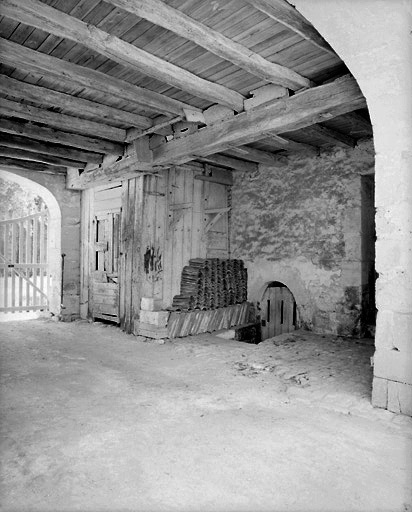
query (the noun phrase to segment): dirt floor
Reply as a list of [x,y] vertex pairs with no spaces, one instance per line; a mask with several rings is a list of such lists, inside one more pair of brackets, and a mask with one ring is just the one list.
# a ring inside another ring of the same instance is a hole
[[298,331],[268,340],[256,346],[206,335],[175,340],[164,344],[146,343],[111,326],[84,322],[62,323],[47,319],[0,323],[2,366],[1,409],[2,511],[141,511],[218,512],[245,511],[325,511],[404,512],[412,510],[412,419],[370,407],[371,376],[370,357],[374,352],[371,340],[353,340]]

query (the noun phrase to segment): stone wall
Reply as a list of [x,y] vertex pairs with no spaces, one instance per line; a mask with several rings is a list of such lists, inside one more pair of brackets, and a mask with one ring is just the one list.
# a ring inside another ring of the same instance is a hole
[[361,312],[364,283],[362,276],[363,265],[361,236],[362,222],[362,198],[361,173],[373,172],[374,162],[373,142],[366,141],[353,148],[324,151],[318,156],[294,156],[279,162],[276,167],[260,166],[258,174],[234,173],[235,181],[232,192],[232,231],[231,244],[232,256],[243,259],[247,263],[249,274],[249,299],[258,303],[268,282],[282,281],[293,293],[296,301],[301,325],[318,332],[327,332],[345,335],[359,335],[361,330]]
[[[19,170],[11,172],[2,172],[5,178],[17,181],[23,186],[28,186],[44,198],[50,212],[49,229],[49,242],[50,246],[49,259],[50,272],[52,276],[52,289],[50,298],[50,310],[53,314],[58,315],[66,322],[79,317],[80,269],[80,192],[66,189],[65,176]],[[63,308],[61,308],[61,282],[62,254],[65,254],[64,263],[63,296]],[[35,189],[36,185],[40,185],[40,189]]]

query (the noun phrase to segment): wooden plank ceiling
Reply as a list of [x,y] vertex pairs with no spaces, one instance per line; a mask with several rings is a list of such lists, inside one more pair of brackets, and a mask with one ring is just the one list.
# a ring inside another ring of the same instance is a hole
[[115,0],[2,0],[0,7],[0,169],[23,168],[34,172],[69,173],[72,187],[84,188],[140,171],[151,172],[193,160],[242,169],[261,163],[271,164],[295,152],[318,152],[320,148],[331,146],[354,146],[359,139],[373,136],[363,95],[341,60],[308,22],[285,0]]

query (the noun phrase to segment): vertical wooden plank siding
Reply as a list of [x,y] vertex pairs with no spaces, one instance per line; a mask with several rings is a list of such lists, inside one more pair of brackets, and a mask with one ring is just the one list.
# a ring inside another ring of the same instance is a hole
[[124,329],[126,332],[130,332],[132,324],[132,297],[133,275],[133,258],[134,260],[133,250],[135,217],[136,195],[136,179],[129,179],[129,190],[127,199],[128,205],[127,223],[125,237],[125,262],[126,282],[124,282],[125,294],[125,308]]
[[[164,309],[171,305],[173,296],[179,293],[181,274],[183,268],[191,258],[204,257],[211,254],[217,257],[228,257],[228,228],[227,215],[222,214],[214,225],[212,238],[205,235],[205,227],[213,216],[206,211],[211,208],[227,208],[227,186],[193,178],[201,171],[198,165],[193,167],[185,166],[177,166],[166,171],[159,176],[145,175],[123,181],[121,185],[121,215],[115,213],[113,199],[109,189],[101,189],[93,195],[83,192],[84,208],[83,216],[85,225],[87,215],[97,214],[98,219],[103,219],[104,211],[109,220],[102,240],[114,240],[106,256],[105,264],[99,262],[99,268],[118,268],[119,284],[119,316],[121,328],[127,332],[133,332],[135,322],[139,317],[141,296],[162,299]],[[88,285],[88,300],[91,301],[91,286],[83,275],[82,286],[84,297],[87,297],[86,282]],[[87,207],[85,203],[93,197],[99,206]],[[89,237],[85,227],[81,239],[90,239],[91,225],[89,221]],[[120,247],[115,246],[115,233],[120,230]],[[88,252],[90,262],[93,251],[83,249],[84,253]],[[107,215],[111,207],[112,215]]]
[[127,332],[133,332],[134,320],[138,318],[140,309],[142,261],[142,249],[141,242],[143,211],[143,194],[144,176],[139,177],[128,180],[122,183],[122,213],[121,224],[120,273],[119,277],[120,283],[120,322],[121,328]]
[[89,305],[89,279],[90,271],[89,267],[90,263],[91,251],[89,250],[91,221],[90,200],[93,191],[89,189],[82,191],[81,198],[81,238],[80,253],[81,261],[80,284],[80,317],[84,319],[88,317],[89,313],[88,309]]
[[204,182],[200,180],[193,179],[193,199],[192,222],[191,258],[201,257],[206,254],[206,249],[205,238],[203,237],[204,215],[204,204],[202,198],[203,194]]
[[[229,254],[228,235],[228,214],[224,213],[208,232],[205,234],[206,242],[206,257],[213,258],[228,258]],[[208,214],[208,210],[215,210],[221,208],[226,208],[228,204],[228,193],[227,186],[218,183],[206,182],[207,183],[205,195],[205,213],[208,221],[211,220],[216,213]]]
[[167,177],[154,177],[157,184],[156,189],[157,193],[156,198],[156,221],[155,242],[154,246],[159,249],[160,262],[161,268],[157,277],[154,282],[153,293],[153,297],[159,299],[163,299],[163,288],[164,270],[167,263],[165,260],[165,233],[166,217],[167,213],[166,206]]
[[125,268],[125,236],[124,234],[126,230],[126,219],[128,212],[127,198],[128,192],[128,180],[122,182],[122,186],[121,201],[122,206],[120,224],[120,236],[119,269],[119,281],[120,285],[119,296],[119,309],[120,325],[122,329],[124,328],[125,316],[125,288],[124,284],[126,279]]
[[133,240],[131,248],[131,281],[132,285],[131,292],[131,298],[129,322],[125,331],[131,333],[134,331],[134,321],[139,319],[140,310],[141,290],[143,271],[143,258],[144,250],[142,246],[143,222],[143,205],[144,183],[146,176],[142,175],[134,179],[135,183],[134,188],[134,212],[133,233]]
[[122,207],[121,230],[121,255],[120,262],[121,260],[120,285],[120,300],[119,307],[120,325],[123,330],[125,330],[127,321],[127,310],[130,305],[130,301],[128,299],[130,292],[130,288],[129,286],[131,275],[127,273],[128,267],[128,263],[127,259],[129,251],[129,231],[128,224],[130,221],[130,203],[129,199],[130,189],[130,180],[125,180],[122,184]]
[[207,214],[208,210],[216,208],[226,208],[228,204],[228,195],[227,186],[207,181],[194,179],[195,174],[200,172],[197,167],[189,168],[185,166],[170,169],[167,185],[167,214],[165,250],[165,263],[163,285],[163,302],[165,307],[171,305],[173,296],[179,293],[181,272],[183,268],[191,258],[202,257],[214,257],[227,258],[229,253],[228,236],[228,218],[226,212],[216,223],[210,233],[205,233],[205,227],[214,214]]
[[[186,265],[192,256],[192,244],[193,238],[192,234],[193,228],[194,195],[194,174],[192,170],[187,169],[185,172],[185,194],[184,203],[190,204],[184,217],[184,247],[188,249],[184,252],[182,264],[182,268]],[[180,277],[179,279],[179,286],[180,284]]]
[[172,168],[167,171],[166,186],[166,206],[165,227],[164,250],[164,255],[163,259],[164,263],[163,280],[163,307],[171,305],[172,297],[171,281],[172,279],[172,242],[173,238],[171,235],[171,224],[173,217],[173,212],[169,209],[173,202],[174,169]]
[[149,297],[153,297],[154,287],[154,277],[153,272],[150,271],[150,262],[152,251],[156,250],[155,244],[156,224],[156,197],[157,189],[156,178],[153,176],[145,176],[144,180],[143,215],[143,223],[144,229],[140,232],[142,250],[144,257],[144,264],[141,287],[142,296]]

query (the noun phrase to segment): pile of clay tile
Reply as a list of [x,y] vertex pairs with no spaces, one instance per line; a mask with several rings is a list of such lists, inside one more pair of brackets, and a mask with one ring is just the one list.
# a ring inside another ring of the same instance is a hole
[[198,258],[189,260],[189,265],[184,267],[182,272],[180,294],[173,297],[172,309],[176,311],[187,311],[197,309],[206,310],[219,308],[242,303],[247,300],[247,271],[242,260],[234,259],[221,259],[215,258],[205,259]]

